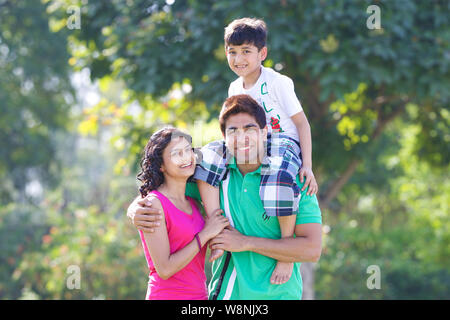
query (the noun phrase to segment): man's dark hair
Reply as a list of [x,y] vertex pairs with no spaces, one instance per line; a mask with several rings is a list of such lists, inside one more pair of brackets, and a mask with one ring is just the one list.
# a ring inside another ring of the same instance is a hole
[[226,123],[227,119],[231,116],[241,113],[245,113],[250,115],[254,117],[261,130],[266,126],[266,116],[264,110],[251,96],[244,94],[236,95],[226,98],[219,116],[219,122],[222,133],[225,135]]
[[266,46],[267,30],[266,25],[264,21],[260,19],[250,18],[243,18],[232,21],[225,29],[224,38],[225,44],[225,48],[231,45],[241,45],[245,43],[253,44],[260,50]]

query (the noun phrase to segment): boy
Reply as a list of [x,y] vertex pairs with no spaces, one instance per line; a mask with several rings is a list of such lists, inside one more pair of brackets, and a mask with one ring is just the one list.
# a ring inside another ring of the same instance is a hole
[[[266,217],[277,216],[280,224],[282,238],[293,236],[300,192],[296,189],[295,178],[299,170],[301,181],[306,177],[306,181],[303,189],[309,186],[308,196],[317,193],[317,185],[312,171],[311,136],[309,123],[295,94],[293,83],[291,79],[261,65],[267,56],[266,37],[266,24],[262,20],[247,18],[232,21],[225,29],[225,49],[229,67],[240,77],[229,85],[228,95],[247,94],[257,101],[265,110],[269,132],[280,135],[283,139],[274,139],[282,142],[276,146],[272,145],[269,149],[272,169],[270,175],[263,175],[261,179],[260,196],[264,205]],[[220,209],[218,184],[223,179],[226,172],[225,166],[227,159],[225,147],[215,142],[202,148],[204,158],[202,164],[196,171],[195,175],[203,203],[208,216]],[[278,262],[271,276],[271,284],[281,284],[288,281],[292,273],[293,263]],[[224,251],[212,250],[210,261],[215,260],[222,255]]]

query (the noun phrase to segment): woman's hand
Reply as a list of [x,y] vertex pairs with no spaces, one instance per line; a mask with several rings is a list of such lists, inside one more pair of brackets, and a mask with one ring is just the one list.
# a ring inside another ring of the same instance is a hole
[[203,245],[211,239],[213,238],[221,232],[225,227],[229,226],[229,221],[226,217],[221,214],[224,211],[220,210],[216,210],[210,217],[206,218],[205,226],[199,234],[200,239]]

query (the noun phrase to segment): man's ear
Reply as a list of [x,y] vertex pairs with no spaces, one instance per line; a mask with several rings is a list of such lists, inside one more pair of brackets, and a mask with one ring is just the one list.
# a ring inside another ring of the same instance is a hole
[[261,129],[262,133],[261,131],[262,138],[264,142],[267,141],[268,128],[267,125],[265,127]]
[[266,46],[265,46],[260,50],[261,56],[261,61],[264,61],[267,57],[268,50]]

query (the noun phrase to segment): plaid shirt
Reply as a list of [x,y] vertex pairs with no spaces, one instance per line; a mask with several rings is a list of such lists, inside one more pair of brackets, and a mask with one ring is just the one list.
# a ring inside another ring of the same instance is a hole
[[[296,178],[302,163],[301,159],[300,148],[297,142],[291,138],[280,134],[269,134],[266,147],[267,153],[263,158],[261,165],[261,174],[260,195],[265,211],[265,218],[272,216],[285,216],[296,214],[301,194],[300,189],[296,182]],[[194,178],[204,181],[213,186],[218,187],[220,183],[225,177],[227,173],[227,165],[232,156],[227,150],[224,140],[218,140],[210,143],[201,148],[202,158],[194,173]]]

